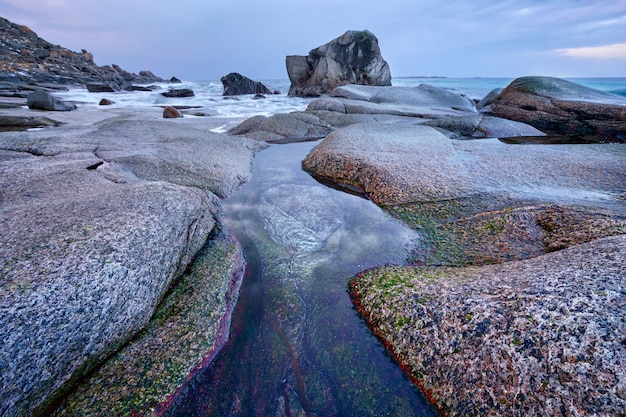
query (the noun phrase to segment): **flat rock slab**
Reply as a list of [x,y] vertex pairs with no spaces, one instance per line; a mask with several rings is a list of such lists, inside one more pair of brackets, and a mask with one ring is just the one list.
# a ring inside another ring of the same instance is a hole
[[251,160],[260,143],[212,133],[193,124],[185,125],[173,121],[127,120],[122,117],[97,126],[85,127],[73,125],[30,132],[5,132],[0,135],[0,219],[2,242],[0,249],[0,365],[2,372],[1,415],[27,415],[39,411],[72,386],[75,381],[116,351],[144,327],[172,284],[184,271],[219,223],[220,212],[218,196],[228,196],[250,176]]
[[590,145],[509,145],[493,139],[467,141],[451,140],[433,128],[419,125],[356,124],[335,131],[325,138],[303,161],[303,167],[315,176],[332,182],[337,185],[362,192],[379,205],[387,205],[458,199],[477,196],[531,201],[584,204],[624,211],[623,199],[626,194],[626,172],[623,168],[626,157],[626,147],[618,144]]
[[585,415],[610,416],[621,415],[626,407],[626,345],[626,310],[625,283],[626,235],[596,240],[532,259],[487,266],[458,268],[430,267],[381,268],[362,273],[351,281],[351,294],[360,312],[411,377],[429,396],[442,412],[452,416]]

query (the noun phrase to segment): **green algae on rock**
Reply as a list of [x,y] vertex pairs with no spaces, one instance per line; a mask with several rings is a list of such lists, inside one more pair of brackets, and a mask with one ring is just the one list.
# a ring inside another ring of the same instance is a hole
[[464,211],[480,209],[481,205],[476,202],[471,203],[467,198],[445,202],[404,204],[385,207],[389,212],[423,234],[423,249],[414,253],[413,263],[427,265],[479,265],[526,259],[603,237],[626,233],[626,217],[611,211],[562,205],[522,205],[518,203],[495,210],[479,211],[475,214],[463,214]]
[[375,269],[358,275],[350,283],[351,295],[361,314],[414,380],[418,381],[445,414],[452,416],[478,415],[491,416],[591,414],[601,416],[620,415],[626,406],[626,370],[624,366],[626,331],[626,301],[624,286],[626,234],[597,240],[527,260],[479,267],[391,267]]
[[95,416],[126,415],[148,416],[157,415],[200,365],[210,362],[228,338],[230,312],[234,306],[243,274],[243,258],[239,245],[229,238],[219,237],[211,241],[196,257],[189,271],[181,277],[161,304],[151,320],[143,331],[89,376],[66,398],[52,415],[57,417],[90,415]]

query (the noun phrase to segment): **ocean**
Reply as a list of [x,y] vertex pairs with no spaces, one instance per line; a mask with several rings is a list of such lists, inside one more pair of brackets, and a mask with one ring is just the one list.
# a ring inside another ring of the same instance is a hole
[[[55,94],[63,100],[76,102],[80,106],[97,106],[102,97],[115,101],[114,107],[164,106],[168,105],[201,107],[203,111],[216,116],[239,118],[260,115],[269,116],[273,114],[304,110],[312,99],[286,96],[291,82],[285,78],[276,80],[260,80],[274,91],[281,91],[276,95],[267,95],[265,99],[254,99],[252,95],[235,96],[226,98],[222,96],[223,88],[221,81],[186,81],[180,84],[156,84],[159,90],[143,92],[90,93],[84,88],[78,88]],[[423,83],[442,88],[480,100],[495,88],[505,88],[514,78],[462,78],[428,77],[399,77],[392,80],[394,86],[416,87]],[[626,96],[626,78],[573,78],[568,80],[600,90]],[[167,98],[160,94],[170,88],[190,88],[195,92],[195,97],[183,98]]]

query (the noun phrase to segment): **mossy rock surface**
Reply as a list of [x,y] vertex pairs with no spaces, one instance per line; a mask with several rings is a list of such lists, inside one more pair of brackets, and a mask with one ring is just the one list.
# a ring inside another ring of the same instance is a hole
[[527,260],[484,266],[460,267],[390,267],[375,269],[358,275],[350,282],[351,294],[360,313],[394,356],[445,414],[455,416],[575,415],[620,415],[626,407],[626,377],[623,360],[626,355],[626,317],[625,276],[626,234],[597,240]]
[[167,401],[174,398],[177,391],[194,373],[199,366],[211,360],[228,338],[229,318],[237,298],[239,285],[243,275],[243,259],[239,245],[229,238],[221,237],[211,241],[198,255],[189,271],[179,280],[166,297],[145,329],[134,339],[83,381],[77,387],[52,415],[57,417],[68,416],[154,415],[167,407]]

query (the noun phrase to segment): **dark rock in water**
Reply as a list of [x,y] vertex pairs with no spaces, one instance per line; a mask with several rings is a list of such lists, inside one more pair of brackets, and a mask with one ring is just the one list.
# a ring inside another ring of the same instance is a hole
[[115,102],[105,98],[104,98],[100,100],[99,105],[111,105],[115,103]]
[[592,142],[626,142],[626,98],[586,87],[565,80],[547,77],[522,77],[511,82],[483,112],[508,119],[527,123],[551,135],[559,135]]
[[153,91],[159,89],[159,87],[157,86],[151,85],[153,86],[143,86],[131,85],[125,90],[128,91],[139,91],[148,92]]
[[260,94],[256,94],[253,98],[254,99],[265,99],[266,97],[264,95]]
[[147,71],[142,71],[137,75],[124,70],[117,65],[109,66],[99,66],[94,63],[92,54],[83,49],[79,52],[75,52],[57,45],[52,44],[39,37],[32,30],[25,26],[15,24],[0,17],[0,38],[3,42],[0,48],[0,55],[2,59],[0,63],[0,80],[16,83],[22,82],[31,83],[84,84],[90,82],[112,81],[119,84],[125,82],[143,84],[166,81]]
[[172,77],[169,81],[171,83],[182,83],[182,81],[176,77]]
[[260,82],[254,81],[238,73],[231,73],[221,78],[221,81],[224,87],[223,95],[228,96],[248,94],[272,94],[272,90],[270,90],[268,86]]
[[193,97],[195,95],[192,89],[187,88],[179,89],[175,89],[171,88],[166,92],[160,94],[166,97],[175,98]]
[[116,92],[121,90],[120,86],[113,82],[100,82],[96,83],[88,83],[85,85],[88,91],[92,93],[112,92]]
[[76,109],[76,105],[68,105],[56,99],[49,94],[39,88],[27,96],[27,104],[30,109],[44,110],[53,111],[70,111]]
[[309,56],[287,56],[286,61],[287,70],[291,84],[289,95],[293,95],[309,97],[328,93],[334,88],[342,85],[353,84],[384,86],[391,86],[391,74],[389,66],[382,57],[378,43],[378,39],[369,31],[347,31],[346,33],[330,42],[310,51]]
[[163,113],[163,118],[182,118],[183,116],[180,112],[179,110],[174,107],[170,106],[168,106],[164,108]]

